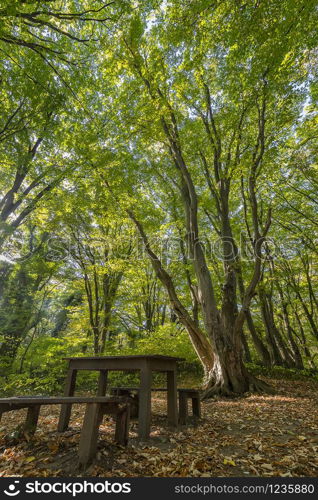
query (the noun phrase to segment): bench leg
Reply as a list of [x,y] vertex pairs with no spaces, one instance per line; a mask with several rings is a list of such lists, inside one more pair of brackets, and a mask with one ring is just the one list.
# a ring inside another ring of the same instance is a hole
[[101,419],[101,415],[102,411],[101,404],[97,403],[91,403],[86,405],[84,420],[80,438],[79,447],[79,462],[80,466],[85,467],[89,464],[96,455],[98,439],[99,428],[99,424]]
[[131,397],[130,406],[130,417],[135,419],[138,418],[139,412],[139,392]]
[[24,431],[25,431],[30,434],[34,434],[35,433],[38,421],[41,405],[35,405],[37,406],[32,406],[28,408],[26,419],[24,425]]
[[[61,406],[61,410],[58,425],[58,432],[64,432],[68,427],[71,414],[72,404],[64,404]],[[68,371],[66,384],[64,394],[66,396],[73,396],[75,391],[75,387],[77,372],[77,370],[72,369]]]
[[[97,396],[105,396],[107,388],[108,371],[106,370],[100,370],[99,375],[98,383]],[[100,420],[99,425],[101,425],[103,420],[103,416],[104,414],[101,410],[100,415]]]
[[198,397],[192,397],[192,406],[193,416],[198,417],[196,418],[201,418],[201,409],[200,398]]
[[177,397],[177,387],[176,374],[176,370],[167,372],[167,405],[168,423],[173,426],[178,426],[178,420]]
[[97,396],[105,396],[107,388],[107,384],[108,372],[107,370],[100,370],[98,384]]
[[131,406],[127,405],[126,406],[118,411],[116,417],[116,418],[115,441],[120,444],[124,446],[126,446],[128,442],[129,430],[130,411],[130,407]]
[[140,440],[146,440],[149,438],[151,422],[151,385],[152,375],[151,371],[148,366],[144,366],[141,370],[141,375],[139,397],[139,405],[138,428],[138,436]]
[[139,412],[139,392],[138,390],[137,394],[133,394],[133,390],[125,389],[113,388],[110,390],[110,394],[114,396],[124,396],[128,398],[129,398],[130,408],[130,418],[138,418]]
[[188,413],[188,400],[187,395],[182,392],[179,392],[179,420],[180,424],[185,425],[187,421]]

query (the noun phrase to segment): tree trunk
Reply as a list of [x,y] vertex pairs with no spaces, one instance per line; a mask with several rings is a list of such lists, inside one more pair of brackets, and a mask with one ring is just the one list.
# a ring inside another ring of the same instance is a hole
[[276,325],[274,316],[273,311],[272,301],[270,296],[266,294],[263,290],[260,290],[259,293],[262,314],[265,327],[266,327],[268,344],[271,352],[272,360],[272,364],[279,366],[284,366],[288,368],[294,368],[294,362],[292,357]]
[[313,370],[317,370],[317,368],[314,361],[314,358],[311,353],[309,349],[307,344],[307,340],[305,334],[301,320],[298,313],[296,309],[294,309],[295,316],[297,320],[297,322],[299,326],[301,336],[301,340],[305,356],[306,356],[310,365],[310,366]]
[[232,396],[239,395],[248,392],[261,392],[272,393],[273,391],[268,384],[256,378],[248,372],[243,363],[241,349],[233,349],[232,346],[225,346],[223,340],[223,335],[218,338],[223,347],[219,346],[218,353],[215,357],[215,361],[212,369],[209,375],[209,379],[203,393],[202,400],[214,395]]
[[248,327],[252,337],[253,342],[262,362],[263,365],[269,367],[271,366],[271,359],[270,354],[266,346],[262,340],[259,334],[257,333],[254,322],[252,317],[250,311],[246,311],[246,318]]
[[288,337],[291,351],[292,351],[293,356],[295,364],[296,369],[304,369],[304,366],[300,351],[296,342],[295,341],[292,330],[288,313],[287,306],[286,302],[284,300],[282,295],[281,295],[283,315],[283,318],[285,327]]
[[[249,308],[245,313],[246,322],[252,338],[254,345],[259,356],[264,366],[270,366],[271,364],[270,354],[268,350],[256,330],[253,319]],[[246,293],[243,280],[242,271],[240,263],[237,267],[238,280],[238,284],[240,295],[241,301],[243,302],[245,294]]]
[[242,339],[241,337],[243,347],[244,355],[244,361],[246,361],[248,363],[252,363],[252,359],[251,354],[247,340],[244,330],[242,330]]

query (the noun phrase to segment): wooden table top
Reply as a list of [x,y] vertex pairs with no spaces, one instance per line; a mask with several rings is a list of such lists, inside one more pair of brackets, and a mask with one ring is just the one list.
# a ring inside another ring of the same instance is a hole
[[122,356],[85,356],[68,357],[62,358],[65,360],[116,360],[116,359],[120,360],[127,359],[127,360],[132,359],[145,359],[149,360],[153,359],[156,360],[177,361],[183,361],[186,359],[184,358],[167,356],[163,355],[124,355]]

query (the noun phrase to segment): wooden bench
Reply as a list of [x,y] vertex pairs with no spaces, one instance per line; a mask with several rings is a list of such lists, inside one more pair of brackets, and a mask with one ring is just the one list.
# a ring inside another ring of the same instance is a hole
[[[110,393],[112,396],[127,397],[130,404],[130,418],[138,418],[139,408],[139,393],[140,387],[128,387],[122,386],[124,387],[114,387],[110,389]],[[150,390],[153,392],[167,392],[167,388],[154,388]]]
[[138,418],[139,410],[139,388],[137,387],[113,387],[115,388],[111,388],[110,392],[111,396],[123,397],[127,398],[130,404],[130,417],[133,418]]
[[199,390],[191,389],[186,389],[180,388],[182,389],[178,389],[179,403],[179,423],[183,425],[187,424],[188,414],[188,400],[191,399],[192,403],[192,407],[193,417],[197,418],[201,418],[201,405],[200,394]]
[[116,418],[115,441],[122,445],[127,445],[128,439],[130,410],[130,406],[127,398],[121,397],[48,397],[29,396],[25,397],[0,398],[0,418],[6,412],[27,408],[27,414],[23,430],[30,434],[34,433],[36,429],[41,405],[68,404],[86,404],[85,414],[80,439],[78,455],[79,455],[79,465],[85,467],[95,457],[97,449],[99,427],[101,423],[104,414],[114,414]]
[[[179,407],[179,424],[185,425],[187,421],[188,417],[188,400],[191,399],[192,403],[192,407],[193,417],[197,418],[201,418],[201,408],[200,391],[195,389],[180,388],[178,389]],[[114,387],[110,390],[112,395],[129,397],[133,403],[132,410],[132,416],[138,416],[138,405],[139,387]],[[152,388],[151,390],[154,392],[164,392],[168,390],[164,388]]]

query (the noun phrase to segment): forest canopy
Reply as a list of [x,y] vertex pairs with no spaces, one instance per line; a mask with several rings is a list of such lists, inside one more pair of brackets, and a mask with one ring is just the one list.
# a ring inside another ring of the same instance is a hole
[[35,1],[1,0],[0,5],[0,174],[0,376],[5,391],[59,391],[64,373],[63,357],[69,355],[100,355],[145,353],[175,355],[185,358],[184,369],[201,374],[205,397],[272,390],[267,384],[255,376],[256,369],[283,368],[317,374],[318,358],[317,198],[318,176],[317,156],[318,122],[317,42],[318,4],[313,0],[133,0],[66,0]]

